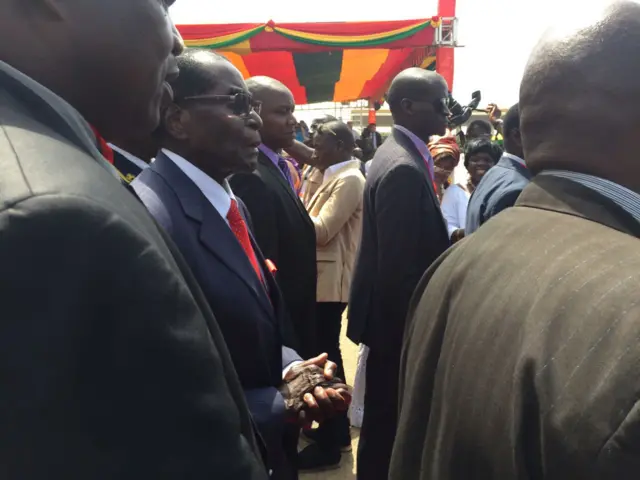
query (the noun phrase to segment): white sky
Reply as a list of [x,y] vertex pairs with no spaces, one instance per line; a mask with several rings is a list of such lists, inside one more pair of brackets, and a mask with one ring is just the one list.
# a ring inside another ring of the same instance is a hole
[[[492,102],[506,108],[517,101],[520,79],[530,51],[546,28],[564,20],[569,15],[574,18],[583,15],[588,6],[603,5],[607,0],[457,0],[457,16],[459,20],[459,42],[465,47],[457,49],[453,95],[462,103],[467,103],[473,90],[482,90],[483,104]],[[262,0],[251,0],[231,2],[207,0],[178,0],[170,10],[175,23],[262,23],[271,19],[277,22],[361,21],[393,20],[427,18],[437,14],[437,0],[349,0],[323,0],[319,1],[283,0],[268,1]]]

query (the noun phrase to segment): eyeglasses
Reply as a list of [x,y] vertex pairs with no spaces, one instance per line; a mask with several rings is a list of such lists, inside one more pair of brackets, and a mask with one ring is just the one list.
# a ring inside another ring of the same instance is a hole
[[405,100],[415,103],[420,103],[424,104],[425,103],[431,105],[436,112],[448,117],[452,114],[451,113],[448,107],[449,102],[448,98],[441,98],[434,101],[408,99]]
[[240,92],[232,95],[200,95],[185,97],[183,101],[196,100],[210,101],[217,103],[228,103],[235,115],[242,116],[249,116],[253,112],[260,114],[262,102],[254,100],[251,95],[243,92]]

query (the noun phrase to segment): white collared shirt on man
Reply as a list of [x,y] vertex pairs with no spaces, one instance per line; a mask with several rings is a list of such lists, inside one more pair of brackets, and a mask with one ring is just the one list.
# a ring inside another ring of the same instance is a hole
[[220,215],[228,223],[227,216],[231,206],[231,200],[236,198],[233,193],[227,180],[225,179],[222,185],[221,185],[197,167],[179,155],[167,149],[162,148],[162,152],[191,179],[207,199]]

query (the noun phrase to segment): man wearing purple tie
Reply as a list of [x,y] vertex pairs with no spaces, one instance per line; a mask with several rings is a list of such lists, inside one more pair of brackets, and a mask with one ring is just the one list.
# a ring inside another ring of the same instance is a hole
[[257,169],[252,173],[234,175],[230,179],[231,188],[244,202],[252,218],[254,235],[264,256],[274,264],[276,269],[276,279],[282,291],[283,297],[291,318],[297,340],[297,351],[305,358],[316,355],[315,338],[315,320],[316,278],[317,274],[315,229],[312,222],[294,190],[290,173],[284,160],[280,154],[282,150],[292,145],[295,139],[296,120],[294,116],[295,104],[292,93],[282,83],[267,77],[253,77],[246,82],[255,100],[262,102],[260,115],[263,123],[260,133],[262,138]]

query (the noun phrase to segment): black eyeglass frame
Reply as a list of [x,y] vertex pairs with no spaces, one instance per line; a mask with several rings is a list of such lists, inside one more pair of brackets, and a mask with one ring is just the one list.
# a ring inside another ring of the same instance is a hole
[[232,104],[232,109],[236,115],[243,116],[248,116],[254,111],[259,115],[261,112],[262,102],[254,100],[253,99],[252,95],[242,92],[238,92],[238,93],[226,95],[218,95],[210,94],[183,97],[182,101],[192,101],[196,100],[210,101],[218,103],[227,103]]

